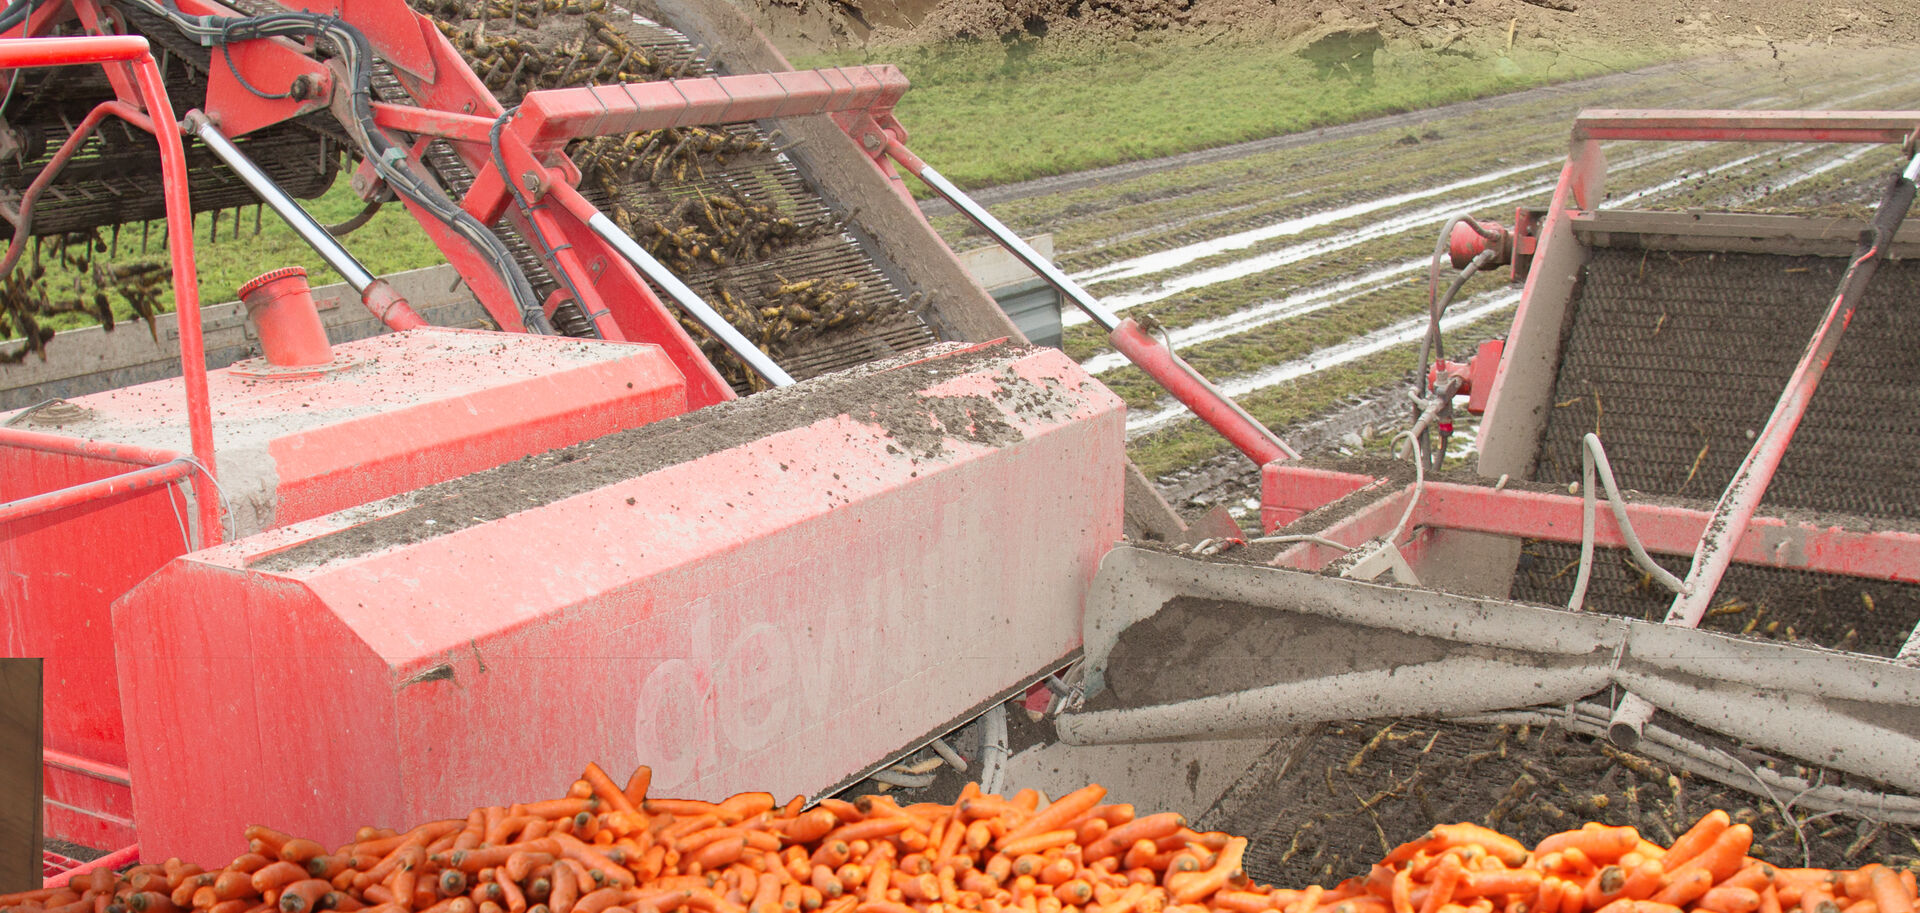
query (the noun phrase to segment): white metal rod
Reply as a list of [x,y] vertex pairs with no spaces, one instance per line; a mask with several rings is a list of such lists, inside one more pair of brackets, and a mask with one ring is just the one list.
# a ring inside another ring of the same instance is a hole
[[668,294],[699,323],[766,380],[778,387],[790,386],[796,381],[765,353],[742,335],[669,270],[618,228],[614,222],[603,214],[596,212],[588,220],[589,227],[630,261],[642,273]]

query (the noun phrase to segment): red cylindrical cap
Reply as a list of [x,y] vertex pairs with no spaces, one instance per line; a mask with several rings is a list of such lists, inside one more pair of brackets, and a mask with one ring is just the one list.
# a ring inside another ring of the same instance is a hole
[[1505,228],[1496,222],[1482,221],[1481,226],[1499,234],[1495,240],[1489,240],[1464,222],[1455,223],[1449,236],[1449,251],[1452,264],[1456,269],[1464,269],[1474,257],[1491,247],[1496,250],[1496,257],[1486,265],[1490,267],[1510,262],[1510,240]]
[[256,277],[241,286],[239,294],[258,330],[263,354],[271,365],[283,367],[314,366],[332,364],[333,358],[325,330],[313,301],[305,268],[294,266],[274,270]]

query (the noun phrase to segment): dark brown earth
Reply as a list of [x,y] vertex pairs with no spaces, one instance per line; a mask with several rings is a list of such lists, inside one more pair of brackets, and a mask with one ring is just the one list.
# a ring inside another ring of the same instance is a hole
[[[1530,843],[1590,820],[1637,826],[1646,837],[1667,844],[1706,811],[1720,807],[1755,828],[1755,856],[1783,865],[1851,868],[1872,860],[1898,864],[1916,853],[1915,830],[1851,816],[1794,814],[1790,822],[1777,802],[1675,769],[1558,725],[1479,725],[1411,718],[1333,721],[1299,730],[1286,754],[1254,764],[1199,822],[1200,826],[1251,836],[1247,870],[1257,881],[1279,885],[1332,884],[1365,872],[1384,852],[1442,822],[1477,821]],[[1180,596],[1124,632],[1109,661],[1106,692],[1090,701],[1090,710],[1173,702],[1286,680],[1291,666],[1325,664],[1329,656],[1366,664],[1418,662],[1436,646],[1422,638],[1370,632],[1364,645],[1340,626],[1278,610]],[[1784,774],[1844,783],[1844,776],[1785,765]],[[1663,717],[1660,724],[1709,743],[1715,737]],[[1755,765],[1783,766],[1728,742],[1725,747]]]

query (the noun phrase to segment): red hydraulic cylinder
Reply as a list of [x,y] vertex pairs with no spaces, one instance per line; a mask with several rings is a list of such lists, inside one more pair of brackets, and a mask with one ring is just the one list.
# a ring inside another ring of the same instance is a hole
[[1133,318],[1120,321],[1109,334],[1109,341],[1135,364],[1258,465],[1297,457],[1288,447],[1170,349],[1151,337]]

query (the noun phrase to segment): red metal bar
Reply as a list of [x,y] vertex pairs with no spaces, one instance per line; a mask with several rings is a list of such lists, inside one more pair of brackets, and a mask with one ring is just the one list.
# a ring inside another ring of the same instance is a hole
[[[106,102],[88,116],[115,113],[154,134],[159,146],[178,323],[183,380],[187,399],[191,447],[194,457],[204,472],[192,478],[203,547],[221,541],[220,513],[212,476],[216,469],[189,199],[187,168],[177,123],[146,39],[138,36],[91,35],[87,36],[23,39],[0,42],[0,68],[55,65],[125,63],[130,67],[146,109],[145,117]],[[89,497],[105,497],[130,489],[109,479],[3,505],[30,515],[74,503],[72,492],[82,488],[93,493]],[[138,488],[163,483],[151,469],[131,473]]]
[[371,103],[376,125],[418,135],[439,137],[486,146],[490,144],[490,131],[495,122],[493,118],[376,101]]
[[46,765],[70,771],[122,786],[130,786],[130,773],[124,768],[95,761],[67,753],[45,748],[43,752],[43,761]]
[[1297,454],[1159,341],[1154,339],[1131,318],[1120,322],[1108,336],[1117,349],[1258,465],[1264,466],[1277,460],[1297,458]]
[[4,258],[0,260],[0,276],[9,273],[24,251],[26,243],[31,234],[33,211],[39,197],[60,173],[89,138],[100,123],[110,114],[118,116],[151,133],[152,125],[144,113],[131,105],[117,100],[110,100],[101,103],[91,110],[72,131],[62,145],[35,177],[20,197],[14,222],[14,231]]
[[139,844],[134,844],[114,851],[45,880],[42,885],[46,887],[64,886],[74,878],[90,875],[93,871],[104,868],[116,869],[139,860]]
[[93,501],[125,494],[175,482],[192,474],[195,470],[184,460],[130,471],[98,480],[16,500],[0,503],[0,524],[23,519]]
[[543,158],[570,140],[700,124],[737,123],[769,118],[816,115],[853,109],[890,110],[908,88],[908,81],[895,66],[879,65],[675,80],[534,91],[523,98],[515,126],[523,142]]
[[131,64],[149,114],[160,151],[180,348],[188,407],[191,450],[203,471],[192,478],[200,518],[200,546],[205,547],[222,541],[220,507],[213,479],[217,471],[206,367],[188,185],[188,172],[181,135],[156,63],[142,40],[139,55]]
[[182,455],[175,451],[161,450],[120,443],[95,441],[14,428],[0,428],[0,447],[19,448],[148,466],[156,466],[176,460]]
[[37,38],[0,43],[0,68],[10,69],[27,67],[132,62],[148,55],[148,44],[144,37],[124,35],[92,35],[82,36]]
[[1290,464],[1270,464],[1262,470],[1262,530],[1271,532],[1290,523],[1311,512],[1358,491],[1383,483],[1384,479],[1370,474],[1347,472]]
[[1615,139],[1689,141],[1900,143],[1920,125],[1920,111],[1839,111],[1833,112],[1710,110],[1628,110],[1599,109],[1582,112],[1574,123],[1574,141]]
[[[1920,582],[1920,533],[1898,530],[1862,531],[1774,517],[1755,517],[1730,554],[1737,563],[1909,583]],[[1411,527],[1475,532],[1568,543],[1581,541],[1582,498],[1571,495],[1429,481],[1411,520]],[[1691,554],[1712,519],[1712,511],[1648,502],[1627,504],[1628,519],[1649,552],[1678,556]],[[1360,508],[1320,534],[1329,539],[1355,545],[1390,531],[1405,508],[1406,487]],[[1283,463],[1267,467],[1268,490],[1308,490],[1331,483],[1325,471]],[[1339,556],[1335,551],[1303,544],[1280,553],[1274,564],[1314,570]],[[1625,547],[1617,524],[1609,510],[1596,512],[1595,545],[1604,548]]]

